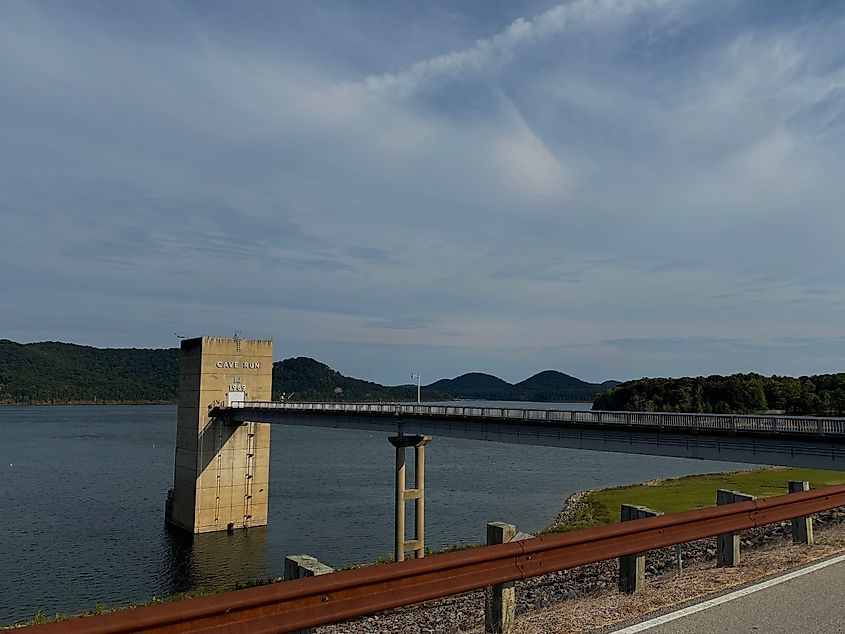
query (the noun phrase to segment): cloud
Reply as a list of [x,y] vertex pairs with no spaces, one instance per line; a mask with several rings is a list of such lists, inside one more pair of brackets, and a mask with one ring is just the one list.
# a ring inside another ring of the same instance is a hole
[[411,96],[443,78],[458,79],[465,75],[478,73],[490,66],[508,61],[523,47],[540,44],[553,37],[561,35],[575,22],[574,28],[587,28],[602,20],[615,20],[648,9],[666,7],[672,4],[661,0],[574,0],[568,3],[557,4],[545,12],[533,18],[517,18],[503,30],[491,37],[479,39],[469,48],[440,55],[417,62],[401,72],[367,76],[362,83],[367,89],[381,95]]
[[366,328],[398,330],[414,330],[425,329],[429,327],[433,324],[432,320],[424,318],[417,318],[407,317],[405,318],[398,318],[368,321],[364,324]]
[[[818,341],[837,338],[842,319],[844,200],[842,7],[744,3],[579,0],[554,5],[388,4],[328,10],[313,3],[283,6],[258,2],[235,16],[221,6],[156,5],[140,14],[121,4],[95,3],[78,12],[30,2],[0,5],[0,135],[5,150],[0,154],[0,264],[14,273],[0,282],[8,300],[0,321],[5,336],[21,339],[65,338],[89,343],[169,345],[172,331],[226,335],[238,328],[328,353],[337,345],[351,365],[357,357],[399,368],[389,350],[398,350],[428,375],[449,375],[443,362],[521,377],[550,366],[595,379],[723,368],[773,370],[833,367]],[[806,342],[803,348],[753,344],[787,337]],[[63,322],[47,316],[58,301]]]

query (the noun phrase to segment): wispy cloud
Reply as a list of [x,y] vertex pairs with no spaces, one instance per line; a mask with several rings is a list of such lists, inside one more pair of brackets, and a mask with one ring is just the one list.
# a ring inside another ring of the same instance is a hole
[[374,320],[366,322],[364,327],[377,329],[400,330],[418,330],[428,328],[433,324],[433,320],[425,318],[400,317],[390,319]]
[[508,61],[523,47],[541,44],[549,39],[562,34],[569,28],[588,28],[603,20],[615,20],[649,9],[673,7],[678,10],[681,3],[658,0],[574,0],[568,3],[557,4],[545,12],[533,18],[520,17],[494,36],[479,39],[469,48],[440,55],[417,62],[402,72],[368,76],[363,81],[364,86],[375,93],[385,95],[410,96],[442,78],[459,79],[464,75],[479,73],[488,67]]
[[[223,5],[153,4],[142,12],[122,3],[89,3],[80,8],[34,2],[0,2],[0,246],[5,302],[0,321],[4,336],[21,339],[67,338],[87,343],[114,343],[123,331],[123,345],[170,345],[173,330],[230,334],[236,327],[325,352],[344,349],[347,362],[401,369],[398,355],[427,375],[446,375],[445,363],[521,377],[551,366],[596,380],[644,374],[742,369],[797,371],[837,367],[821,341],[836,351],[845,305],[844,184],[845,9],[835,3],[582,0],[554,3],[369,3],[327,8],[319,3],[257,2],[244,11]],[[108,337],[100,340],[90,324],[110,314]],[[47,315],[58,300],[62,306],[62,325]]]

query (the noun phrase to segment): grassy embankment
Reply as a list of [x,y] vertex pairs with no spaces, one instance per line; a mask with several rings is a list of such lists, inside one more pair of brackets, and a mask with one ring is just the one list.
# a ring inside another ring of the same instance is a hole
[[621,504],[632,504],[645,506],[668,514],[715,505],[716,489],[736,490],[759,497],[770,497],[787,493],[788,480],[809,481],[811,488],[816,488],[845,483],[845,472],[808,469],[782,468],[766,468],[757,470],[688,476],[648,483],[615,487],[591,492],[585,496],[582,508],[565,524],[550,529],[545,532],[563,532],[618,522]]

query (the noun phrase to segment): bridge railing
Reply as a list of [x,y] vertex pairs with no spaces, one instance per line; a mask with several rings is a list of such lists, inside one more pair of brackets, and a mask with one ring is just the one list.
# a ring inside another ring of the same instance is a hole
[[841,435],[845,434],[845,418],[765,415],[699,414],[656,412],[633,412],[506,408],[451,405],[430,405],[395,403],[268,402],[235,402],[230,404],[229,409],[270,409],[300,411],[367,413],[386,415],[453,418],[469,418],[536,421],[556,423],[583,423],[597,425],[646,426],[663,428],[703,429],[708,430]]
[[355,569],[214,595],[20,629],[21,634],[100,634],[212,632],[219,634],[250,632],[292,632],[518,580],[681,543],[796,518],[845,505],[845,485],[829,487],[638,520],[561,534],[449,553],[401,562]]

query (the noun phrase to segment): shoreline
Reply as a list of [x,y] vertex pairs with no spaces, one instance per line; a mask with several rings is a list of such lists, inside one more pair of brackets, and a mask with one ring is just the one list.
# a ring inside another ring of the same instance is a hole
[[[317,633],[328,634],[387,632],[405,632],[426,623],[424,631],[439,634],[467,632],[476,632],[479,621],[483,624],[484,591],[474,591],[422,604],[401,608],[342,623],[315,628]],[[517,619],[539,611],[552,610],[570,600],[588,600],[595,592],[615,593],[616,560],[608,560],[529,579],[517,584]],[[767,474],[788,471],[785,467],[766,467],[754,469],[654,479],[639,483],[579,491],[569,494],[552,522],[538,531],[537,535],[578,530],[587,526],[568,525],[584,514],[593,525],[608,523],[593,516],[586,499],[591,495],[641,487],[659,491],[664,484],[747,474]],[[255,580],[209,591],[200,589],[166,597],[153,597],[147,602],[105,607],[97,603],[93,609],[69,615],[57,615],[63,620],[107,612],[114,612],[159,603],[217,594],[241,588],[280,582],[281,577]],[[790,537],[788,521],[742,532],[743,547],[751,552],[774,541]],[[715,561],[715,537],[681,545],[685,569]],[[675,565],[675,547],[669,547],[648,553],[647,570],[649,579],[671,573]],[[824,533],[830,523],[835,527],[845,525],[845,512],[834,510],[819,514],[818,528]],[[27,621],[0,625],[0,631],[8,631],[28,624],[51,622],[55,619],[40,612]],[[468,544],[460,547],[448,547],[430,554],[473,548],[484,544]],[[351,565],[337,570],[378,565],[386,562],[379,560]],[[845,533],[841,548],[845,549]]]
[[[716,538],[712,537],[680,545],[684,573],[678,574],[676,566],[676,548],[672,546],[648,552],[646,562],[646,592],[629,595],[617,592],[617,561],[613,559],[546,574],[516,583],[516,607],[517,631],[526,634],[539,634],[551,631],[572,633],[592,631],[599,632],[610,626],[633,620],[653,611],[665,609],[845,550],[845,511],[835,509],[815,515],[817,544],[813,546],[793,545],[789,520],[742,531],[743,564],[735,568],[715,568]],[[338,634],[401,633],[411,631],[424,631],[430,634],[483,634],[485,591],[477,590],[468,593],[314,629],[317,634]],[[568,495],[553,522],[537,534],[557,532],[589,509],[587,503],[588,495],[636,487],[660,488],[665,483],[687,479],[748,474],[769,474],[788,470],[782,467],[765,467],[757,469],[658,479],[635,484],[581,491]],[[550,622],[561,625],[561,629],[550,627]]]

